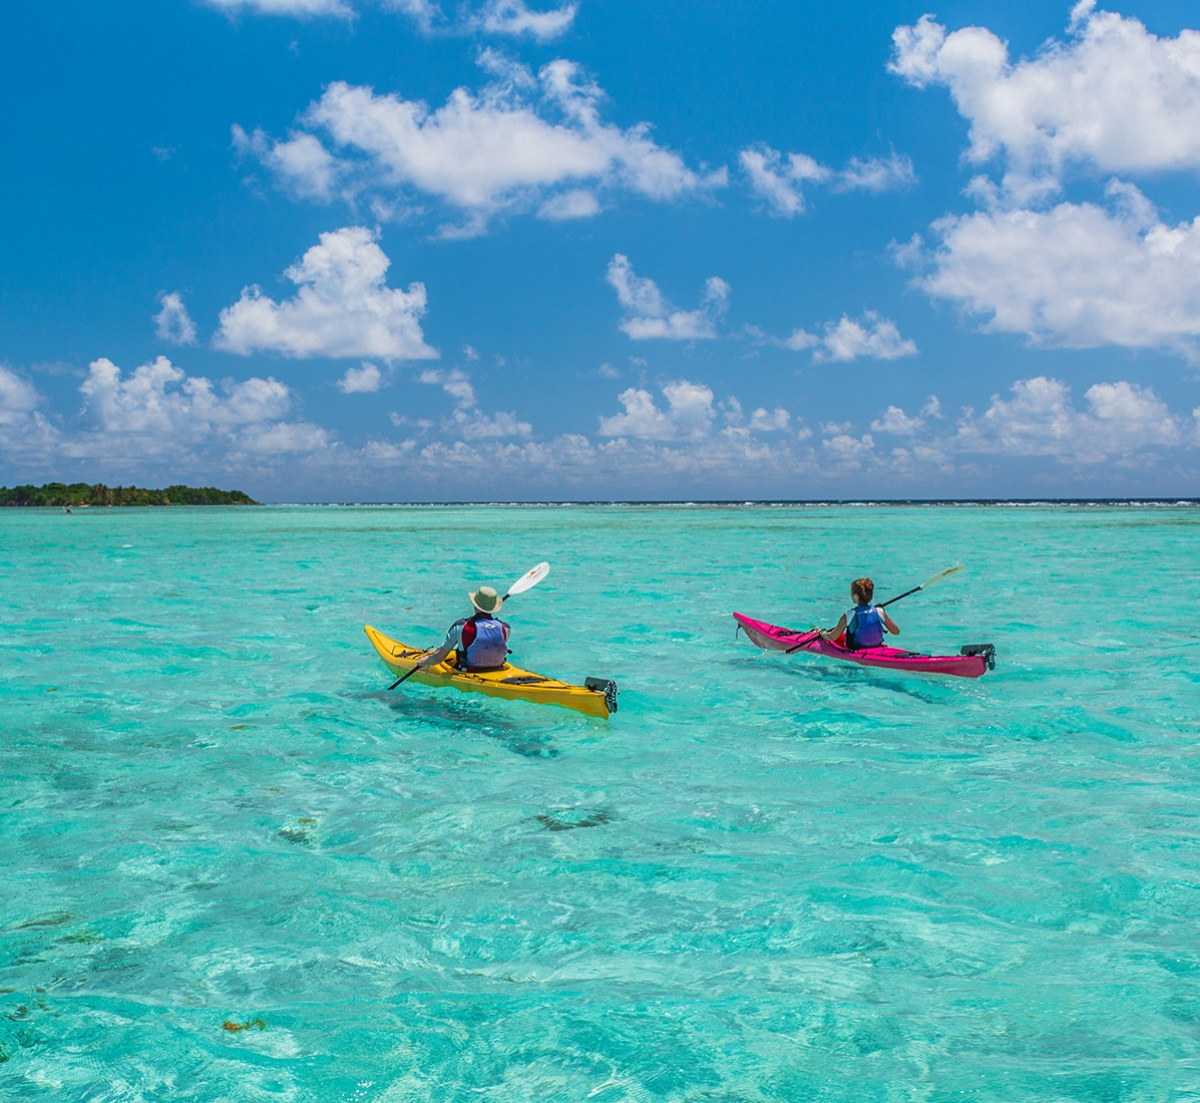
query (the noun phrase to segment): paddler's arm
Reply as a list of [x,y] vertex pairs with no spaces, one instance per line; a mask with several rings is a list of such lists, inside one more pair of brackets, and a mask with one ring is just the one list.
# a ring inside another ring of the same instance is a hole
[[899,635],[900,629],[884,608],[877,607],[882,619],[884,625],[888,632],[893,635]]
[[825,630],[821,632],[821,637],[827,640],[835,639],[846,631],[846,616],[844,612],[840,617],[836,626],[829,630]]
[[441,645],[435,650],[430,651],[418,661],[418,666],[423,668],[443,662],[447,657],[450,651],[458,648],[461,644],[461,630],[465,621],[460,620],[450,627]]

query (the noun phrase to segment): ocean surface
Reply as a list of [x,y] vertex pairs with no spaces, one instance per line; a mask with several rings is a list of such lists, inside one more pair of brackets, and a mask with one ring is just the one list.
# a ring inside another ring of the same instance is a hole
[[[1200,509],[1193,507],[287,507],[0,511],[0,1100],[107,1101],[822,1101],[1200,1101]],[[550,578],[508,604],[514,663],[571,680],[607,675],[620,683],[620,712],[610,720],[408,684],[395,691],[361,629],[367,622],[409,643],[435,644],[480,581],[505,586],[543,558]],[[964,572],[893,607],[905,647],[936,652],[992,641],[998,666],[978,681],[872,671],[810,656],[761,653],[734,635],[733,609],[797,628],[837,620],[853,577],[871,574],[880,601],[961,560]]]

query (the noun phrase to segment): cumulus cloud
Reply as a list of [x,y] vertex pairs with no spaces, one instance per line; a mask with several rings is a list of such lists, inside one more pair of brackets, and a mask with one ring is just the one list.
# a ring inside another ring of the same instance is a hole
[[502,437],[529,437],[532,433],[532,424],[518,419],[515,413],[499,411],[488,417],[477,409],[466,410],[459,407],[443,424],[443,430],[451,434],[469,440]]
[[53,454],[58,445],[60,434],[40,410],[43,399],[32,383],[6,366],[0,364],[0,458],[11,464],[35,465]]
[[917,181],[910,158],[893,153],[887,158],[852,159],[841,171],[822,165],[808,155],[796,153],[782,154],[767,145],[744,149],[739,156],[740,164],[749,179],[752,190],[767,203],[773,214],[789,218],[804,212],[806,204],[803,188],[806,183],[823,185],[834,191],[866,190],[876,193],[907,188]]
[[338,163],[317,137],[301,131],[284,140],[272,141],[262,129],[256,129],[249,135],[238,123],[231,126],[232,145],[241,157],[253,157],[261,162],[293,197],[301,199],[330,200],[337,194],[338,176]]
[[5,366],[0,365],[0,425],[9,426],[22,422],[32,414],[39,404],[39,395],[34,385]]
[[932,296],[953,302],[970,314],[984,316],[984,331],[1024,334],[1034,346],[1086,348],[1108,345],[1169,348],[1195,361],[1200,330],[1200,218],[1173,226],[1160,222],[1152,205],[1132,186],[1113,182],[1107,190],[1110,204],[1062,203],[1049,210],[993,210],[943,218],[932,226],[939,245],[917,259],[928,268],[915,282]]
[[426,309],[425,285],[414,281],[406,292],[386,286],[386,274],[391,262],[376,243],[376,235],[363,227],[349,227],[320,235],[320,242],[283,273],[300,288],[294,297],[279,303],[266,296],[257,285],[243,289],[240,300],[220,312],[220,326],[212,341],[215,348],[243,355],[269,350],[291,358],[332,357],[378,357],[387,361],[437,358],[438,353],[425,343],[419,321]]
[[752,431],[774,432],[785,431],[790,427],[791,415],[787,410],[781,407],[776,407],[770,412],[766,408],[760,407],[752,412],[749,426]]
[[79,389],[84,398],[83,418],[94,430],[106,433],[137,434],[159,441],[163,447],[212,432],[283,418],[290,406],[289,388],[272,378],[255,378],[229,386],[224,396],[217,393],[209,379],[188,376],[163,355],[153,361],[140,366],[127,378],[112,361],[101,357],[89,365],[89,373]]
[[814,362],[848,362],[860,358],[892,360],[918,354],[918,349],[914,341],[903,338],[895,324],[872,311],[866,311],[861,320],[854,320],[845,315],[837,322],[825,322],[823,334],[819,335],[799,329],[778,343],[795,351],[812,349]]
[[894,405],[889,405],[883,417],[873,420],[871,424],[871,431],[902,435],[911,435],[924,427],[924,421],[920,418],[909,417],[902,408]]
[[495,78],[477,93],[458,87],[440,108],[336,81],[303,113],[301,129],[282,141],[234,128],[234,142],[240,149],[259,158],[287,191],[316,198],[367,196],[381,214],[393,209],[413,212],[424,198],[438,202],[456,216],[440,228],[443,236],[468,236],[483,232],[489,219],[501,213],[533,210],[550,219],[587,218],[602,209],[598,193],[628,192],[662,202],[724,184],[725,172],[703,173],[690,169],[678,155],[653,141],[648,123],[622,129],[601,119],[602,90],[572,62],[560,59],[544,65],[537,74],[487,49],[479,61]]
[[157,338],[178,345],[194,345],[196,341],[196,328],[178,292],[159,294],[161,309],[154,317]]
[[653,280],[635,275],[626,255],[614,254],[606,273],[607,282],[615,289],[620,303],[630,316],[620,323],[620,328],[633,339],[662,338],[676,340],[711,339],[717,336],[716,323],[728,309],[729,284],[718,277],[711,277],[706,281],[701,306],[692,311],[677,310],[666,300]]
[[1147,172],[1200,168],[1200,33],[1186,29],[1173,39],[1154,36],[1139,20],[1095,9],[1093,0],[1084,0],[1073,8],[1067,41],[1050,41],[1034,57],[1012,63],[1006,43],[984,27],[968,27],[949,33],[928,14],[914,25],[896,28],[891,70],[916,87],[938,84],[948,88],[961,115],[970,122],[969,160],[981,164],[1002,153],[1007,162],[1006,189],[1020,201],[1057,188],[1064,170],[1073,163],[1105,172]]
[[374,393],[379,391],[385,383],[383,374],[377,366],[365,360],[358,368],[350,367],[337,382],[337,387],[343,394],[360,393]]
[[1058,380],[1041,376],[1014,383],[1009,400],[995,394],[981,418],[969,413],[962,420],[954,444],[959,450],[1013,456],[1055,456],[1074,463],[1095,464],[1113,457],[1127,457],[1144,449],[1176,446],[1184,442],[1185,427],[1153,390],[1124,381],[1094,384],[1084,394],[1089,409],[1078,411],[1070,400],[1070,387]]
[[[1115,479],[1145,479],[1156,464],[1177,473],[1200,446],[1200,408],[1190,415],[1174,414],[1152,389],[1125,381],[1093,383],[1077,408],[1065,383],[1045,377],[1019,380],[1005,396],[994,395],[980,416],[968,408],[953,426],[946,426],[930,399],[917,418],[891,405],[865,431],[849,422],[823,424],[818,440],[782,406],[757,408],[747,418],[735,396],[716,403],[710,386],[680,379],[655,392],[631,387],[617,396],[622,411],[600,419],[597,433],[542,438],[512,412],[481,412],[471,381],[461,370],[421,372],[424,383],[444,389],[455,409],[440,421],[391,416],[398,439],[372,438],[350,447],[325,428],[295,417],[293,397],[285,385],[269,377],[213,384],[160,357],[126,373],[104,357],[93,362],[80,389],[83,405],[75,421],[57,429],[40,412],[45,400],[25,378],[8,367],[0,367],[0,455],[10,470],[155,483],[196,478],[245,486],[254,482],[309,499],[327,494],[340,499],[378,495],[380,474],[403,464],[406,495],[487,494],[499,477],[520,477],[528,493],[634,496],[763,496],[854,492],[868,475],[873,493],[907,496],[934,488],[977,495],[980,470],[1037,470],[1039,493],[1054,481],[1067,490],[1081,479],[1102,479],[1111,494]],[[882,446],[878,435],[892,436],[896,446]],[[1011,484],[1010,492],[1024,487],[1028,475]],[[403,435],[415,426],[422,440]]]
[[489,416],[478,409],[476,393],[468,375],[460,369],[453,369],[447,372],[427,368],[419,377],[420,382],[441,387],[454,401],[456,408],[441,424],[443,432],[469,440],[497,437],[528,436],[532,435],[532,424],[519,420],[514,412],[497,412]]
[[61,478],[75,470],[79,477],[133,478],[154,483],[181,477],[215,478],[215,472],[249,472],[263,469],[261,464],[291,462],[298,455],[333,458],[337,447],[331,432],[303,420],[289,420],[293,400],[287,386],[271,378],[253,378],[240,382],[229,380],[217,386],[204,377],[190,376],[161,355],[126,374],[108,358],[95,359],[78,390],[83,402],[76,416],[60,429],[47,420],[38,408],[43,401],[30,384],[0,366],[0,456],[31,474],[35,471]]
[[617,397],[624,408],[623,413],[600,419],[599,434],[606,437],[632,437],[637,439],[662,441],[688,439],[701,439],[707,435],[715,415],[712,390],[703,384],[681,380],[663,385],[662,392],[668,403],[666,410],[659,410],[651,393],[639,388],[628,388]]
[[1134,184],[1115,178],[1108,181],[1103,202],[1049,202],[1070,174],[1193,172],[1200,168],[1200,33],[1189,29],[1170,39],[1153,35],[1137,20],[1101,10],[1085,0],[1074,7],[1066,40],[1049,42],[1031,58],[1011,61],[1006,44],[987,28],[969,27],[949,33],[929,16],[895,31],[892,70],[914,86],[945,85],[971,129],[967,160],[980,165],[995,161],[1002,172],[998,183],[980,174],[967,189],[981,206],[974,214],[948,215],[932,225],[936,246],[928,251],[920,239],[894,250],[897,261],[921,267],[917,286],[983,320],[983,331],[1023,334],[1032,346],[1162,348],[1195,361],[1200,355],[1200,218],[1169,225]]

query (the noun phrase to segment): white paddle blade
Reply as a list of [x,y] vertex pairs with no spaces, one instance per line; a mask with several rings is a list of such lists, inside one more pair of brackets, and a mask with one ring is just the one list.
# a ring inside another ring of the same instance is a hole
[[952,575],[964,569],[964,564],[959,563],[937,574],[921,585],[922,590],[942,581]]
[[510,597],[521,593],[536,585],[546,578],[550,570],[548,562],[542,562],[527,572],[511,585],[506,596]]

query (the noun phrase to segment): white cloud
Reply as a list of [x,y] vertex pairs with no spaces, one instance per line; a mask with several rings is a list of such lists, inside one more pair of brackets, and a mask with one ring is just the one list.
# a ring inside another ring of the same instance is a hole
[[1157,220],[1154,209],[1134,187],[1113,182],[1108,188],[1111,210],[1089,203],[1062,203],[1049,210],[996,210],[943,218],[932,227],[941,240],[937,248],[922,259],[931,267],[916,283],[932,296],[952,301],[971,314],[986,316],[985,332],[1023,333],[1032,344],[1051,347],[1091,348],[1110,344],[1126,347],[1166,347],[1195,360],[1200,329],[1200,218],[1171,227]]
[[738,155],[742,168],[749,178],[752,190],[761,198],[766,200],[774,214],[790,218],[805,211],[806,202],[803,187],[807,183],[824,185],[835,191],[864,190],[879,192],[904,189],[915,183],[916,179],[910,158],[893,153],[886,159],[871,158],[865,159],[854,158],[840,171],[824,166],[805,154],[791,153],[784,155],[768,146],[746,148]]
[[813,361],[818,362],[848,362],[860,358],[892,360],[917,354],[918,350],[914,341],[903,338],[895,324],[872,311],[866,311],[861,321],[852,320],[846,314],[837,322],[825,322],[823,335],[816,335],[803,330],[795,330],[789,337],[778,343],[795,351],[813,349]]
[[1018,202],[1056,189],[1064,170],[1073,163],[1107,172],[1146,172],[1200,168],[1200,33],[1186,29],[1174,38],[1160,38],[1148,32],[1139,20],[1095,9],[1091,0],[1084,0],[1073,8],[1068,40],[1047,42],[1034,57],[1012,63],[1005,43],[985,27],[967,27],[949,34],[929,16],[894,31],[895,54],[890,69],[918,88],[937,83],[948,87],[960,114],[970,122],[970,160],[981,164],[1002,152],[1007,161],[1006,189]]
[[937,396],[931,394],[922,408],[921,413],[922,417],[929,418],[942,418],[941,405]]
[[232,145],[241,157],[256,157],[294,197],[329,201],[336,194],[339,174],[339,164],[314,135],[302,132],[293,134],[288,140],[273,142],[262,129],[256,129],[249,135],[238,123],[231,126]]
[[359,368],[350,367],[337,382],[337,387],[343,394],[360,393],[376,393],[384,386],[384,377],[380,370],[375,364],[365,361]]
[[539,218],[555,221],[563,221],[590,217],[600,212],[600,204],[594,194],[582,189],[574,189],[554,196],[542,204],[538,211]]
[[489,417],[477,409],[467,410],[459,407],[443,424],[443,430],[448,433],[462,437],[467,440],[500,437],[529,437],[533,431],[531,423],[520,421],[513,412],[497,412]]
[[1056,456],[1075,463],[1095,464],[1114,456],[1128,456],[1147,448],[1176,446],[1184,442],[1185,428],[1153,391],[1125,381],[1095,384],[1085,392],[1088,412],[1078,411],[1070,401],[1070,387],[1058,380],[1041,376],[1016,382],[1011,389],[1011,400],[995,395],[983,416],[965,415],[953,444],[960,450],[1014,456]]
[[1086,0],[1074,7],[1067,40],[1047,43],[1033,58],[1011,62],[1006,44],[984,27],[969,27],[949,34],[929,16],[895,31],[892,70],[917,87],[945,84],[971,128],[968,158],[979,165],[997,157],[1005,169],[999,185],[980,175],[967,188],[983,208],[972,214],[948,215],[932,225],[937,247],[926,253],[919,238],[894,250],[897,262],[926,266],[916,285],[982,319],[984,332],[1022,333],[1033,346],[1083,348],[1106,346],[1167,349],[1194,361],[1200,357],[1200,219],[1169,225],[1160,219],[1153,204],[1131,183],[1112,178],[1105,189],[1106,203],[1068,202],[1045,206],[1070,171],[1146,173],[1200,169],[1200,33],[1187,29],[1174,38],[1158,38],[1137,20],[1098,10]]
[[154,317],[156,325],[156,334],[159,339],[178,345],[194,345],[196,341],[196,328],[178,292],[159,294],[161,309]]
[[[254,377],[242,382],[227,381],[218,388],[205,377],[190,376],[162,356],[125,375],[115,363],[103,357],[93,361],[79,391],[83,400],[75,428],[60,432],[43,423],[23,427],[22,435],[0,430],[0,453],[28,458],[37,453],[38,469],[62,476],[65,468],[78,470],[80,477],[133,478],[152,484],[190,475],[209,481],[218,472],[259,470],[261,457],[277,457],[281,463],[300,455],[332,457],[336,444],[329,431],[307,422],[286,420],[293,400],[287,387],[274,379]],[[38,436],[36,449],[30,442]]]
[[822,441],[822,446],[832,461],[840,467],[859,468],[864,460],[871,456],[874,451],[874,441],[870,434],[865,434],[860,438],[856,438],[844,432]]
[[11,426],[24,421],[39,405],[39,394],[32,384],[4,366],[0,364],[0,426]]
[[618,399],[625,409],[625,413],[600,418],[599,434],[606,437],[632,437],[637,439],[661,441],[702,438],[707,435],[715,415],[712,390],[703,384],[681,380],[663,385],[662,391],[669,405],[666,410],[659,410],[650,392],[637,388],[630,388],[619,394]]
[[426,309],[425,285],[414,281],[407,292],[386,287],[386,275],[390,261],[376,243],[374,233],[359,226],[320,234],[320,243],[307,251],[301,261],[284,272],[300,289],[294,297],[278,304],[255,286],[244,289],[238,302],[220,312],[220,326],[212,344],[217,348],[246,356],[255,351],[273,351],[292,358],[327,357],[378,357],[385,360],[436,358],[439,354],[425,343],[419,322]]
[[563,34],[573,23],[577,10],[577,3],[569,3],[557,8],[541,11],[533,11],[521,0],[490,0],[474,15],[468,18],[466,25],[472,29],[478,29],[489,33],[510,36],[520,36],[527,35],[539,42],[546,42]]
[[211,7],[230,15],[237,15],[245,12],[263,15],[279,15],[303,17],[324,16],[334,16],[349,19],[353,14],[352,8],[341,0],[203,0]]
[[[578,4],[572,3],[546,10],[533,10],[522,0],[490,0],[475,11],[464,9],[455,22],[448,22],[440,5],[430,0],[382,0],[382,6],[412,17],[423,33],[430,34],[436,30],[456,34],[484,33],[513,37],[527,36],[539,42],[546,42],[563,34],[573,24]],[[344,0],[202,0],[206,4],[231,16],[245,13],[299,17],[332,16],[351,20],[355,14],[354,6]]]
[[468,375],[459,369],[444,372],[436,369],[425,369],[418,378],[419,382],[431,385],[438,385],[454,399],[456,406],[466,409],[476,405],[476,395]]
[[208,378],[190,377],[161,355],[153,361],[140,366],[126,379],[119,368],[105,357],[89,364],[89,374],[79,389],[84,398],[84,421],[105,433],[138,434],[158,438],[164,447],[199,435],[282,418],[291,406],[288,387],[272,378],[254,378],[228,387],[225,397],[218,395]]
[[701,306],[693,311],[678,311],[665,299],[652,279],[635,276],[626,255],[615,254],[607,268],[606,279],[616,290],[619,302],[631,316],[620,323],[620,328],[633,339],[662,338],[676,340],[711,339],[717,336],[716,322],[728,308],[729,284],[718,277],[710,277],[706,282]]
[[0,457],[14,467],[20,464],[22,470],[32,470],[47,457],[53,456],[61,434],[38,409],[44,400],[33,384],[0,363]]
[[[249,138],[235,129],[235,144],[258,157],[288,191],[316,197],[368,195],[381,209],[397,207],[410,212],[419,195],[437,200],[456,213],[456,221],[441,226],[443,236],[467,236],[483,232],[489,219],[503,212],[538,211],[546,218],[581,218],[601,210],[597,191],[627,191],[661,202],[725,184],[725,171],[703,175],[687,167],[680,157],[652,141],[647,123],[623,129],[600,119],[602,92],[573,62],[561,59],[548,63],[536,74],[492,51],[483,51],[479,62],[497,77],[477,94],[458,87],[438,109],[394,95],[378,95],[370,88],[334,81],[303,115],[303,131],[277,143],[258,133]],[[322,131],[338,154],[335,158],[313,134]]]
[[785,431],[789,428],[791,417],[788,411],[781,407],[777,407],[770,411],[760,407],[753,411],[750,422],[750,430],[755,431]]
[[872,421],[871,426],[872,431],[900,435],[911,435],[923,427],[925,423],[921,418],[912,418],[906,415],[902,408],[894,405],[889,405],[883,417]]
[[[284,383],[262,377],[215,386],[160,357],[126,374],[104,357],[93,362],[82,386],[83,408],[73,426],[56,429],[40,413],[45,400],[27,380],[9,368],[0,368],[0,454],[7,468],[29,479],[35,473],[162,485],[173,480],[267,489],[255,496],[354,499],[399,492],[379,478],[403,463],[405,497],[485,496],[496,493],[497,480],[518,479],[529,497],[756,497],[866,493],[886,495],[995,493],[994,484],[980,484],[981,472],[1023,472],[1007,483],[1007,493],[1046,493],[1054,485],[1069,493],[1084,479],[1100,493],[1129,492],[1171,493],[1180,477],[1194,480],[1196,448],[1200,447],[1200,407],[1190,415],[1174,415],[1154,391],[1123,380],[1088,386],[1077,409],[1065,383],[1043,377],[1020,380],[1006,396],[995,395],[981,416],[967,410],[954,427],[942,429],[928,403],[918,419],[890,406],[865,434],[848,422],[823,424],[820,443],[782,407],[759,407],[747,418],[734,396],[715,404],[710,386],[682,379],[662,387],[662,397],[633,387],[619,395],[622,412],[600,419],[597,433],[541,439],[512,412],[480,412],[469,378],[462,371],[422,372],[426,383],[444,388],[455,408],[442,422],[391,415],[398,439],[370,438],[351,448],[328,430],[292,416],[292,397]],[[904,447],[879,448],[877,433],[900,435]]]
[[533,432],[531,423],[520,421],[514,413],[501,411],[488,416],[477,408],[477,397],[469,376],[459,368],[446,372],[428,368],[418,377],[420,382],[441,387],[454,401],[456,410],[440,424],[443,432],[469,440],[495,437],[528,436]]

